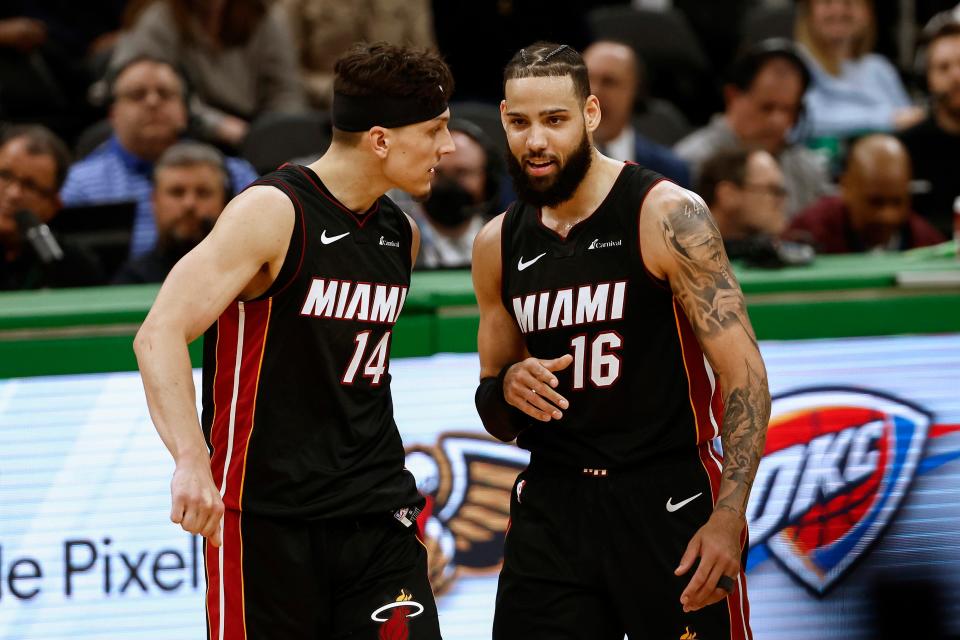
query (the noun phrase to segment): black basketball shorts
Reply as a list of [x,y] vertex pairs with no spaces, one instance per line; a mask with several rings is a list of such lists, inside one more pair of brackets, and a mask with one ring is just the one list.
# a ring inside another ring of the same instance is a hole
[[406,527],[389,513],[352,519],[306,521],[269,518],[228,510],[224,517],[224,545],[220,548],[205,544],[205,558],[207,573],[207,640],[392,640],[399,637],[411,640],[440,640],[437,611],[427,575],[427,554],[413,526]]
[[632,640],[751,640],[745,575],[742,569],[730,595],[724,600],[694,612],[684,613],[679,598],[696,569],[680,577],[673,574],[692,536],[708,520],[713,508],[721,470],[719,456],[707,445],[683,453],[660,458],[631,471],[555,467],[535,459],[516,479],[511,503],[511,523],[505,542],[503,569],[500,574],[493,631],[493,640],[623,640],[625,634]]

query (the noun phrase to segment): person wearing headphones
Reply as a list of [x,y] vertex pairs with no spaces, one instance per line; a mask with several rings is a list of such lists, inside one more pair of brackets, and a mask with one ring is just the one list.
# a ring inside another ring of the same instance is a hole
[[724,90],[725,111],[714,116],[708,125],[693,132],[679,142],[674,149],[678,156],[690,163],[695,183],[699,180],[700,169],[706,160],[721,151],[737,149],[762,149],[774,156],[783,170],[787,192],[787,215],[791,216],[829,191],[829,179],[825,162],[814,152],[795,142],[792,133],[801,119],[803,98],[810,81],[810,74],[795,46],[785,39],[775,38],[759,42],[736,59],[731,67]]
[[[153,188],[151,180],[154,164],[162,154],[180,139],[187,127],[188,91],[182,76],[170,62],[157,58],[143,56],[132,59],[108,78],[110,103],[109,118],[114,134],[85,158],[72,166],[60,194],[66,207],[132,201],[137,204],[131,239],[131,257],[143,255],[156,246],[157,230],[151,199]],[[224,160],[233,191],[238,191],[259,177],[252,166],[244,160],[230,157]]]
[[226,204],[230,187],[230,181],[223,155],[211,145],[184,140],[168,148],[154,166],[152,202],[158,237],[156,245],[148,252],[124,263],[113,278],[113,284],[161,283],[176,263],[208,235]]
[[421,234],[421,246],[416,269],[470,268],[474,239],[487,220],[499,213],[501,180],[504,172],[500,158],[493,144],[478,126],[467,120],[455,119],[448,125],[457,150],[442,157],[437,165],[429,198],[421,203],[406,203],[410,213],[419,223]]

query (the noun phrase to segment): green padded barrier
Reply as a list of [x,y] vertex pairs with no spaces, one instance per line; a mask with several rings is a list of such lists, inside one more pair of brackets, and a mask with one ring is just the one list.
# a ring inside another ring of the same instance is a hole
[[[745,294],[753,324],[760,339],[798,339],[960,331],[960,265],[952,242],[940,246],[893,255],[821,256],[811,266],[779,270],[763,270],[734,265]],[[50,291],[0,293],[0,377],[134,370],[137,366],[132,351],[132,338],[156,296],[159,286],[147,285]],[[475,352],[478,317],[470,276],[468,271],[415,273],[403,311],[395,330],[391,351],[395,357],[408,357],[443,352]],[[190,346],[193,362],[200,364],[200,339]]]

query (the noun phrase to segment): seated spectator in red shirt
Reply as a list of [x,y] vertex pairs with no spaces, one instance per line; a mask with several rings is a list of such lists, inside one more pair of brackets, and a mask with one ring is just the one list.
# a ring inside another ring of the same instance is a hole
[[815,245],[819,253],[851,253],[880,250],[897,251],[940,243],[945,239],[935,228],[911,210],[909,186],[912,174],[910,159],[905,147],[894,137],[884,134],[875,134],[860,139],[851,148],[845,169],[840,181],[840,196],[824,197],[795,217],[785,233],[786,238],[809,242]]

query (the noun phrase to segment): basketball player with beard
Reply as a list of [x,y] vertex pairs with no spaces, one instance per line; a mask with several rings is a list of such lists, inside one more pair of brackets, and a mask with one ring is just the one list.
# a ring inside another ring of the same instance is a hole
[[[740,289],[727,260],[720,235],[703,200],[643,167],[602,157],[591,145],[603,109],[591,92],[582,56],[568,46],[539,42],[518,52],[505,68],[501,115],[510,147],[508,160],[519,201],[481,230],[474,247],[473,276],[481,314],[479,336],[481,379],[475,401],[486,430],[531,452],[530,462],[514,486],[493,630],[494,639],[569,638],[597,640],[632,638],[751,638],[744,566],[746,500],[763,451],[770,404],[765,370]],[[717,435],[722,439],[723,457],[711,445]]]
[[[231,200],[208,236],[172,269],[134,342],[152,420],[176,463],[171,486],[171,521],[205,537],[208,639],[221,640],[253,638],[437,640],[440,636],[437,613],[427,576],[427,553],[416,537],[415,519],[424,502],[404,464],[404,451],[393,414],[388,363],[392,331],[405,299],[419,243],[417,227],[384,193],[393,187],[426,198],[438,160],[455,149],[447,126],[453,81],[447,65],[435,54],[382,43],[356,45],[335,63],[332,143],[326,154],[308,166],[284,165]],[[198,420],[187,344],[204,332],[203,411]]]

